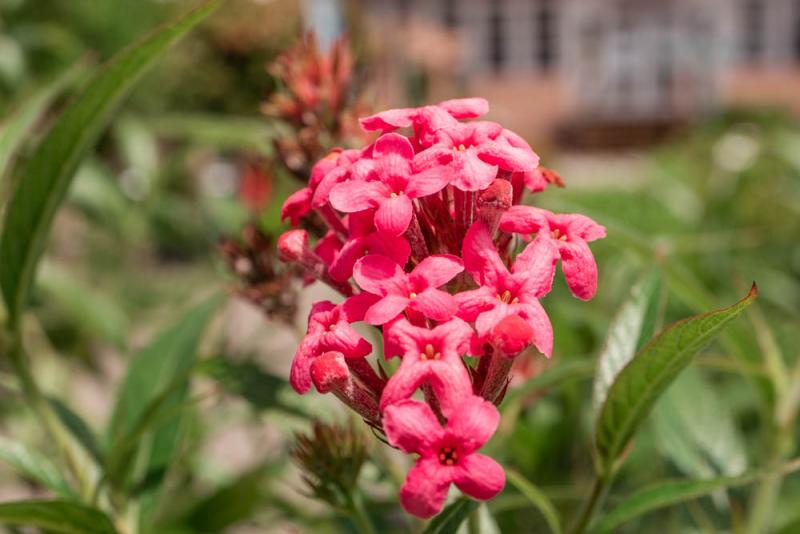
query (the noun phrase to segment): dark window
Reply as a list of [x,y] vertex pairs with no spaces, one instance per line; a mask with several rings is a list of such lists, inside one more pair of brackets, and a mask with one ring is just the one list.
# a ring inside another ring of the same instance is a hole
[[501,70],[505,63],[504,21],[502,15],[502,6],[503,2],[500,0],[495,0],[490,3],[491,9],[489,17],[489,58],[492,66],[495,71]]
[[554,64],[555,60],[557,41],[557,20],[553,2],[550,0],[540,0],[537,4],[534,9],[535,47],[536,62],[538,67],[543,70],[547,70]]
[[743,56],[745,60],[752,61],[759,60],[763,52],[764,24],[764,4],[763,0],[745,0],[742,5],[742,34],[743,38],[742,47]]
[[458,21],[456,17],[456,10],[457,0],[443,0],[442,5],[442,12],[443,22],[446,27],[451,28],[456,28]]

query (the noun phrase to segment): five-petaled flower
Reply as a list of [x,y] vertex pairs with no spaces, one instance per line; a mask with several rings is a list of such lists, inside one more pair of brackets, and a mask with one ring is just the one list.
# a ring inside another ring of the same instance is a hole
[[583,300],[589,300],[594,296],[597,286],[597,267],[588,243],[606,236],[605,228],[584,215],[576,214],[555,214],[546,210],[530,206],[513,206],[501,217],[500,229],[509,233],[536,234],[535,242],[545,240],[554,244],[569,288],[574,295]]
[[401,319],[391,326],[385,337],[390,337],[394,345],[403,351],[401,365],[388,382],[381,397],[381,409],[400,400],[408,398],[424,383],[430,384],[445,416],[450,415],[464,397],[473,393],[469,375],[461,358],[468,350],[473,331],[467,323],[456,317],[431,329],[413,326],[406,319]]
[[444,321],[452,317],[456,310],[456,302],[451,294],[438,288],[446,284],[463,270],[462,260],[452,255],[433,255],[424,259],[409,273],[404,272],[402,267],[387,257],[375,253],[359,259],[354,268],[354,277],[359,286],[365,291],[379,298],[366,312],[365,321],[370,324],[381,325],[390,321],[408,309],[411,314],[416,313],[437,321]]
[[377,140],[372,151],[373,156],[371,169],[365,169],[365,180],[352,179],[338,184],[330,192],[331,205],[338,210],[347,213],[352,213],[375,208],[375,226],[379,231],[396,236],[406,231],[413,217],[413,207],[412,200],[436,193],[448,184],[448,177],[443,169],[434,167],[418,173],[412,171],[414,151],[410,142],[406,137],[393,133],[383,135]]
[[550,291],[556,263],[555,247],[551,242],[542,240],[531,243],[518,255],[510,273],[499,255],[486,226],[482,221],[477,221],[470,228],[464,241],[463,252],[464,267],[480,287],[459,293],[455,297],[459,307],[458,315],[469,322],[474,321],[478,335],[483,338],[506,316],[516,314],[528,322],[534,333],[534,343],[538,350],[549,357],[552,353],[553,333],[549,319],[538,299]]
[[462,492],[477,499],[489,500],[503,489],[505,482],[505,475],[501,466],[491,458],[476,452],[493,434],[499,423],[500,416],[493,404],[474,395],[464,399],[460,409],[454,412],[443,428],[428,404],[413,400],[403,400],[384,409],[384,426],[389,442],[407,452],[421,455],[415,465],[409,472],[400,492],[401,503],[408,512],[423,518],[431,517],[439,512],[447,496],[450,484],[454,483]]

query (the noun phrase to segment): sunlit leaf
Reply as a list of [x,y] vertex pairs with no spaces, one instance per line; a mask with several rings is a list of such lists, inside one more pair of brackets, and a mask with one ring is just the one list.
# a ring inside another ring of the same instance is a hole
[[217,7],[219,0],[209,0],[176,21],[158,30],[139,43],[122,51],[94,76],[85,89],[65,110],[52,127],[22,170],[18,184],[9,202],[0,240],[0,284],[8,310],[10,325],[16,325],[26,302],[34,276],[38,259],[44,247],[54,215],[65,196],[77,167],[98,139],[122,100],[142,74],[168,47],[179,39]]
[[76,498],[75,494],[58,469],[48,458],[24,444],[0,436],[0,460],[14,467],[18,472],[55,492],[58,496],[66,498]]
[[748,295],[730,307],[689,318],[674,324],[650,341],[619,373],[614,380],[599,414],[594,435],[594,443],[602,468],[606,472],[611,470],[626,446],[659,397],[689,363],[697,352],[713,339],[725,325],[746,309],[757,297],[757,289],[755,283]]
[[0,523],[9,525],[28,526],[40,528],[49,532],[61,534],[116,534],[116,530],[107,516],[99,510],[73,502],[64,501],[30,500],[0,503]]
[[545,519],[551,531],[555,534],[560,534],[562,530],[560,519],[558,513],[550,499],[537,487],[520,474],[515,471],[506,469],[506,474],[508,481],[530,500],[530,501],[539,511]]
[[618,311],[609,328],[605,344],[598,358],[593,391],[593,413],[597,415],[606,397],[608,389],[620,371],[634,356],[642,341],[651,338],[654,328],[654,309],[657,302],[658,278],[655,272],[651,272],[634,285],[628,298]]
[[479,503],[466,497],[462,497],[449,505],[429,523],[423,534],[455,534],[461,525],[473,511],[477,509]]

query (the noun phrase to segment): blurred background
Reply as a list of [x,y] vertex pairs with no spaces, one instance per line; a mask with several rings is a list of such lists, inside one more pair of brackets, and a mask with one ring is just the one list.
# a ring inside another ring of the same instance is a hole
[[[794,420],[777,445],[775,376],[797,377],[800,312],[800,0],[230,0],[141,81],[92,156],[83,163],[55,224],[27,325],[37,375],[96,432],[109,415],[115,388],[131,356],[194,303],[218,292],[232,294],[201,348],[204,356],[193,383],[195,403],[185,425],[181,451],[170,467],[168,496],[154,522],[162,532],[349,532],[353,526],[315,499],[289,458],[294,433],[308,430],[310,415],[340,422],[348,416],[330,399],[313,393],[300,398],[287,387],[288,368],[311,301],[333,296],[315,285],[305,289],[292,285],[271,254],[271,240],[283,227],[278,214],[284,198],[301,186],[311,164],[335,146],[365,143],[354,118],[388,107],[418,105],[463,96],[483,96],[491,103],[490,117],[522,135],[567,185],[536,195],[531,202],[555,211],[585,213],[607,227],[609,237],[593,245],[600,269],[598,296],[589,304],[573,300],[562,280],[544,302],[557,333],[552,363],[536,357],[520,364],[519,383],[560,362],[592,362],[601,350],[609,324],[635,282],[654,266],[661,273],[661,324],[733,302],[756,279],[762,292],[757,308],[700,357],[657,406],[613,490],[622,494],[663,477],[733,475],[796,454]],[[26,115],[32,132],[41,134],[95,65],[192,4],[182,0],[0,0],[0,133]],[[592,471],[589,450],[591,371],[585,369],[557,387],[533,391],[517,404],[490,447],[500,460],[535,482],[569,515],[585,495]],[[758,491],[745,487],[653,514],[623,532],[735,532],[743,510]],[[364,431],[368,458],[361,475],[375,523],[385,532],[401,531],[411,523],[398,507],[388,464],[403,472],[405,461]],[[545,522],[512,487],[488,505],[485,532],[546,532]],[[5,361],[0,363],[0,437],[42,443],[43,434],[20,405]],[[775,494],[774,526],[788,533],[800,531],[800,479],[786,478]],[[43,489],[0,463],[0,500],[43,495]],[[0,175],[0,199],[6,196],[14,177]],[[28,142],[14,156],[23,162],[36,142]],[[317,44],[302,35],[314,31]],[[333,58],[321,69],[319,57]]]

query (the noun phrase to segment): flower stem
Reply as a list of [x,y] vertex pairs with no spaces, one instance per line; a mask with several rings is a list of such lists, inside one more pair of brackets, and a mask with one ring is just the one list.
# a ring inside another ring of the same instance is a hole
[[22,346],[21,335],[16,328],[11,335],[9,354],[13,367],[21,386],[22,393],[27,404],[40,420],[52,440],[56,443],[65,465],[72,475],[79,488],[80,494],[87,498],[92,494],[91,484],[82,468],[76,452],[72,446],[66,429],[63,425],[47,400],[42,393],[32,374]]
[[589,526],[594,514],[605,498],[611,480],[611,476],[607,474],[603,474],[596,477],[593,484],[590,496],[584,504],[578,519],[571,531],[572,534],[583,534]]
[[347,512],[351,519],[362,534],[376,534],[376,531],[371,522],[364,506],[363,500],[359,494],[355,493],[349,500]]

